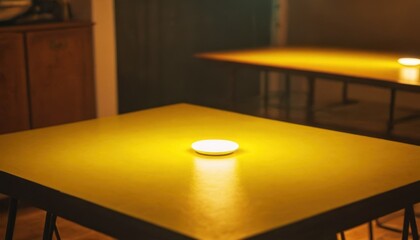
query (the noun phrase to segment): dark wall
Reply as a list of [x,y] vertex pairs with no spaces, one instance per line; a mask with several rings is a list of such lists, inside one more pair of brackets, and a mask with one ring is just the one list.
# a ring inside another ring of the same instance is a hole
[[289,17],[288,38],[289,44],[309,45],[332,46],[386,50],[420,53],[420,0],[354,0],[350,1],[336,0],[289,0]]
[[[120,112],[125,112],[172,103],[185,101],[187,102],[217,104],[228,98],[228,73],[225,68],[202,60],[193,59],[193,55],[197,52],[265,46],[269,45],[270,33],[271,0],[252,0],[248,1],[238,0],[183,0],[179,1],[167,0],[115,0],[117,37],[119,105]],[[258,93],[258,72],[251,72],[242,73],[240,96],[250,96]]]

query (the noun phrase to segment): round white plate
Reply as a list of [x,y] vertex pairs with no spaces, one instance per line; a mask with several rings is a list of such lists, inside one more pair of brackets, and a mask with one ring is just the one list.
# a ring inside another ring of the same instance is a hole
[[402,64],[400,65],[415,67],[415,66],[419,66],[420,64],[420,59],[416,58],[400,58],[399,60],[398,58],[398,63]]
[[232,153],[238,149],[239,145],[233,141],[217,139],[206,139],[208,140],[203,140],[197,141],[192,144],[192,148],[197,152],[201,154],[208,155],[216,156],[221,155],[226,155]]

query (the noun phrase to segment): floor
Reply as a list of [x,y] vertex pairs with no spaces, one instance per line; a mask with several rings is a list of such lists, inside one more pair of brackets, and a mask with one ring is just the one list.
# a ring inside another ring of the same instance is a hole
[[[14,240],[29,240],[42,239],[44,219],[45,217],[45,212],[31,207],[26,207],[19,209],[15,229]],[[86,228],[61,218],[57,218],[57,224],[61,238],[61,239],[66,240],[94,240],[99,239],[103,240],[114,239],[112,238],[97,232]],[[1,211],[0,232],[0,236],[4,236],[6,224],[5,219],[7,219],[7,211]]]
[[[29,206],[19,208],[17,219],[14,240],[27,240],[42,239],[42,234],[45,212]],[[86,228],[62,218],[58,218],[57,224],[61,238],[65,240],[109,240],[113,238],[107,236]],[[345,232],[346,240],[368,240],[368,225],[365,224],[349,230]],[[380,228],[378,228],[374,223],[374,240],[397,240],[401,239],[401,234]],[[384,217],[379,220],[388,226],[392,226],[397,228],[401,227],[402,223],[403,212],[400,211]],[[7,209],[4,205],[0,210],[0,236],[4,236],[7,216]],[[419,217],[417,222],[420,222]]]

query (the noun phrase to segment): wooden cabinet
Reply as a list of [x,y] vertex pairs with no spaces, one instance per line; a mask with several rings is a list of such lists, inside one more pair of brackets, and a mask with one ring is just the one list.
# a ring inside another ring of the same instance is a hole
[[90,23],[68,22],[25,26],[0,28],[0,133],[10,132],[32,128],[43,127],[88,119],[95,117],[95,104],[92,49],[92,28]]
[[30,126],[29,115],[27,88],[24,53],[24,40],[22,34],[12,33],[2,33],[0,36],[0,133],[29,129]]

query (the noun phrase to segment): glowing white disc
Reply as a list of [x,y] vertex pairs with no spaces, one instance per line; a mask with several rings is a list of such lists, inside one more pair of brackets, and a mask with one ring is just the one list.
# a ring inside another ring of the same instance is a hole
[[420,65],[420,59],[416,58],[399,58],[398,61],[401,65],[408,66],[416,66]]
[[232,153],[238,149],[239,148],[238,144],[232,141],[226,140],[213,139],[209,139],[207,140],[203,140],[197,141],[192,144],[192,148],[197,152],[201,154],[208,155],[226,155]]

